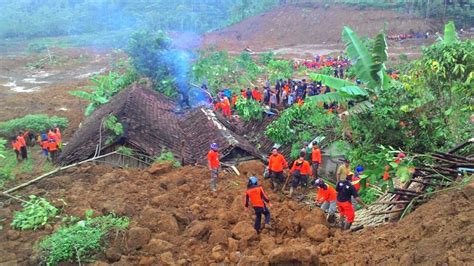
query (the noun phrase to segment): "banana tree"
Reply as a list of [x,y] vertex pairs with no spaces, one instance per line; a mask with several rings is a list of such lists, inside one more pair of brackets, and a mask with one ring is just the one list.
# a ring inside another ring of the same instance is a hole
[[373,105],[370,100],[370,96],[377,96],[381,90],[391,87],[391,79],[386,72],[385,62],[388,58],[386,37],[384,33],[381,33],[376,36],[374,46],[371,51],[364,45],[360,37],[348,27],[344,27],[342,34],[343,39],[346,44],[346,52],[351,60],[353,69],[357,77],[365,86],[360,86],[350,81],[320,74],[310,74],[311,79],[320,81],[324,84],[334,89],[336,91],[311,97],[311,101],[328,103],[337,102],[341,104],[347,104],[350,100],[357,103],[350,110],[351,113],[358,113],[363,112],[373,107]]

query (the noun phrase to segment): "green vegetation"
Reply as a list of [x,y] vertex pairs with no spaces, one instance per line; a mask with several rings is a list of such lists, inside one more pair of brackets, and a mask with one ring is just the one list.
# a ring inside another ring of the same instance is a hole
[[[198,58],[192,67],[193,76],[197,83],[201,83],[206,80],[211,91],[215,94],[219,90],[225,88],[230,88],[235,92],[239,92],[241,88],[254,87],[254,83],[261,74],[265,72],[265,65],[258,64],[248,52],[242,52],[238,57],[232,57],[225,51],[218,51],[214,49],[201,50]],[[268,54],[264,54],[261,58],[268,58]],[[259,60],[265,62],[265,60]]]
[[[62,262],[80,263],[93,262],[95,254],[104,250],[107,245],[104,241],[106,236],[110,230],[123,230],[129,227],[129,219],[126,217],[117,217],[112,214],[105,216],[100,216],[92,218],[93,212],[89,210],[86,214],[86,219],[73,224],[64,226],[39,242],[40,255],[43,263],[50,265],[56,265]],[[74,222],[78,218],[68,219]]]
[[[351,68],[354,76],[362,81],[362,85],[356,85],[351,81],[339,79],[324,74],[310,73],[310,77],[334,88],[334,92],[308,98],[302,107],[293,106],[284,111],[278,119],[270,124],[265,134],[276,143],[292,145],[292,158],[296,155],[303,142],[322,137],[329,143],[337,142],[345,145],[345,155],[351,159],[353,166],[363,165],[366,170],[363,177],[361,195],[367,202],[373,201],[382,190],[394,188],[392,180],[386,181],[381,179],[387,165],[391,178],[398,178],[403,183],[409,179],[413,170],[413,166],[424,159],[423,157],[407,158],[398,163],[394,162],[396,155],[402,152],[416,155],[438,150],[445,150],[469,138],[472,128],[468,121],[473,110],[472,105],[474,68],[472,64],[474,51],[474,45],[471,40],[459,41],[456,36],[453,23],[448,23],[443,37],[438,43],[423,49],[422,57],[401,67],[400,80],[393,80],[387,76],[384,63],[387,59],[387,49],[384,33],[377,35],[374,41],[364,41],[348,28],[344,29],[343,38],[346,42],[347,56],[355,63]],[[318,108],[323,103],[335,103],[349,111],[340,120]],[[364,186],[368,182],[375,187],[369,189]]]
[[46,199],[32,195],[29,196],[29,201],[22,203],[23,209],[14,213],[14,218],[11,225],[14,228],[22,230],[28,230],[32,229],[35,230],[41,228],[48,223],[50,219],[55,217],[58,212],[58,209],[49,203]]
[[123,32],[129,30],[145,29],[150,30],[160,29],[175,31],[204,32],[217,29],[237,22],[250,16],[256,15],[270,9],[279,4],[279,0],[247,0],[243,1],[227,0],[217,1],[213,0],[191,1],[183,0],[171,1],[167,0],[107,1],[94,1],[90,0],[72,1],[60,1],[52,0],[34,1],[27,0],[23,1],[4,1],[0,6],[0,21],[4,22],[0,26],[0,38],[36,37],[90,34],[103,35],[109,32]]
[[171,41],[165,33],[160,31],[155,33],[146,31],[140,31],[132,34],[126,50],[130,58],[130,62],[134,69],[141,75],[150,78],[154,85],[154,89],[170,97],[176,96],[176,92],[172,70],[174,65],[178,59],[172,54],[171,47]]
[[7,143],[7,141],[3,139],[0,138],[0,159],[5,159],[6,157],[6,153],[5,146]]
[[278,119],[272,122],[266,129],[265,134],[272,140],[277,143],[284,145],[292,144],[292,159],[297,158],[304,141],[310,142],[317,136],[322,136],[329,140],[336,140],[342,135],[340,126],[335,115],[329,114],[323,108],[306,102],[303,106],[294,105],[283,112]]
[[128,87],[134,82],[138,80],[138,76],[136,72],[128,67],[124,71],[124,75],[118,72],[112,71],[105,75],[97,75],[90,79],[94,85],[86,87],[91,91],[84,91],[80,90],[70,91],[70,94],[84,99],[90,102],[85,111],[85,115],[88,116],[92,114],[95,109],[104,104],[108,102],[115,95],[122,90]]
[[176,159],[174,155],[171,151],[167,151],[166,149],[162,149],[162,150],[159,156],[157,156],[154,160],[155,163],[161,163],[168,162],[172,163],[173,167],[177,168],[181,166],[181,163]]
[[249,100],[242,97],[238,97],[236,104],[236,109],[238,114],[244,121],[257,120],[262,120],[263,118],[263,113],[264,109],[260,103],[254,100]]
[[29,130],[37,133],[44,132],[51,128],[56,124],[60,129],[65,129],[68,125],[68,121],[66,118],[54,116],[50,117],[48,115],[40,114],[35,115],[27,115],[21,118],[14,119],[3,122],[0,122],[0,136],[9,137],[18,134],[19,131],[24,130]]
[[104,129],[107,129],[111,131],[113,136],[109,136],[106,140],[106,145],[111,144],[114,140],[116,138],[120,136],[124,133],[123,125],[118,121],[117,117],[111,114],[104,119],[103,125]]

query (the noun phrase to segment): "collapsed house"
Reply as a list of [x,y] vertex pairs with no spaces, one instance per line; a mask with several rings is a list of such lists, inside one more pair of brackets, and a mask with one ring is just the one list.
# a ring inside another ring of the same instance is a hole
[[[147,166],[164,151],[171,151],[177,160],[184,164],[205,164],[210,143],[214,142],[219,143],[222,161],[235,161],[241,158],[262,158],[261,154],[249,141],[227,128],[216,116],[213,111],[202,108],[196,108],[184,113],[177,112],[177,104],[165,96],[141,85],[135,84],[111,98],[111,101],[97,109],[83,124],[75,133],[72,139],[64,148],[58,159],[58,164],[67,165],[102,155],[112,153],[111,155],[101,159],[102,161],[129,167],[143,167]],[[117,137],[112,130],[104,128],[104,121],[111,115],[115,116],[123,128],[123,133]],[[132,149],[137,153],[133,157],[118,153],[113,153],[123,146]]]

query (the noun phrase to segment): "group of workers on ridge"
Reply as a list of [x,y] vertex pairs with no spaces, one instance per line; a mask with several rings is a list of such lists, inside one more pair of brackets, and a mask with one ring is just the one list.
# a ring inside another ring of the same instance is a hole
[[60,130],[58,126],[54,124],[54,127],[43,133],[35,135],[28,130],[20,131],[18,135],[11,137],[11,145],[16,154],[17,160],[20,161],[28,159],[28,151],[27,146],[33,146],[37,144],[41,147],[42,153],[44,157],[52,162],[55,162],[59,151],[61,150],[62,144],[62,135]]

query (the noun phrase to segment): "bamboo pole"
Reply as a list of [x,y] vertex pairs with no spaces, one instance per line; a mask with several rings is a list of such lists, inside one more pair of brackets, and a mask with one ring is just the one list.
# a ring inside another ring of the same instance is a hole
[[371,213],[371,215],[381,215],[395,213],[402,212],[403,210],[404,209],[399,209],[397,210],[393,210],[389,211],[379,212]]
[[57,168],[51,171],[33,179],[27,182],[21,184],[15,187],[9,189],[1,193],[4,195],[12,192],[27,186],[44,178],[52,175],[60,171],[68,169],[88,162],[91,162],[98,159],[118,153],[115,151],[113,152],[95,157],[76,163],[66,166]]

